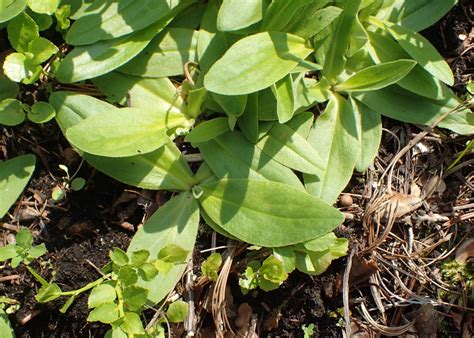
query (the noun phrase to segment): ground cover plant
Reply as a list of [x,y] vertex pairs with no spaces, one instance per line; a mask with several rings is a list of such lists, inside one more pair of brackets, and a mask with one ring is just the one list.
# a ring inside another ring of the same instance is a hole
[[[20,241],[0,248],[0,260],[12,259],[12,268],[22,261],[41,285],[35,300],[48,303],[63,295],[70,298],[62,308],[64,313],[80,293],[90,290],[88,320],[111,324],[110,336],[162,334],[161,321],[151,328],[142,324],[142,311],[164,301],[184,273],[195,248],[200,222],[227,239],[249,244],[253,250],[240,272],[239,285],[244,294],[258,288],[267,291],[278,289],[294,270],[317,277],[335,260],[348,254],[349,241],[332,232],[344,222],[344,214],[333,206],[356,172],[366,172],[377,156],[382,138],[382,117],[463,135],[474,134],[474,118],[468,103],[453,92],[454,76],[447,62],[420,32],[434,24],[457,3],[453,1],[304,0],[300,1],[254,0],[245,2],[229,0],[95,1],[0,1],[0,26],[8,42],[0,84],[0,124],[11,127],[34,123],[41,127],[54,121],[75,152],[93,168],[129,186],[166,192],[166,201],[153,213],[147,213],[145,224],[136,231],[127,250],[111,249],[111,263],[100,268],[104,276],[74,291],[63,291],[55,281],[48,282],[30,267],[32,239],[19,257]],[[6,215],[30,180],[37,160],[33,154],[24,154],[0,163],[0,217]],[[53,200],[67,199],[67,192],[82,189],[87,182],[61,165],[66,176],[53,193]],[[224,270],[226,257],[212,256],[201,266],[204,277],[219,284],[220,269]],[[181,303],[171,303],[167,318],[173,323],[185,320]],[[12,334],[8,325],[3,322],[4,337]],[[386,209],[387,214],[398,215],[396,206]],[[412,195],[416,205],[421,205],[421,197]]]

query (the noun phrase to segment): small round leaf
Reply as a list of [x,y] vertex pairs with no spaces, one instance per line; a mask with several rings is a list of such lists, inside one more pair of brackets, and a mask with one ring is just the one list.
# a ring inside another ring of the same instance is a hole
[[37,102],[32,105],[31,110],[28,114],[28,119],[31,121],[35,123],[45,123],[49,121],[55,117],[56,113],[56,112],[53,106],[46,102]]
[[25,118],[25,114],[23,110],[21,102],[15,99],[6,99],[0,102],[0,124],[11,126],[15,126],[21,124]]

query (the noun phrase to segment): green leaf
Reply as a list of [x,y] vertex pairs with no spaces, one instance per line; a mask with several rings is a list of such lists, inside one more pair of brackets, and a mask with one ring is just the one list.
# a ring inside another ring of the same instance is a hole
[[344,56],[349,46],[351,36],[351,32],[355,18],[358,12],[361,0],[346,0],[344,4],[343,10],[335,24],[334,30],[332,33],[328,51],[325,57],[324,67],[322,71],[325,76],[331,83],[335,82],[337,76],[343,71],[345,63],[345,58]]
[[295,131],[304,138],[307,139],[308,137],[313,124],[314,118],[314,117],[313,113],[309,112],[304,112],[294,116],[291,120],[286,123],[286,125],[290,128]]
[[377,13],[377,17],[393,22],[399,23],[402,26],[416,31],[420,31],[433,25],[443,17],[458,1],[456,0],[420,0],[414,1],[397,0],[388,2],[386,7]]
[[217,29],[220,31],[236,31],[250,26],[261,21],[268,2],[265,0],[249,0],[245,1],[235,0],[223,0],[222,4],[220,7],[217,18]]
[[395,85],[373,92],[362,93],[353,96],[358,100],[373,110],[383,115],[405,122],[418,124],[431,125],[438,121],[441,117],[447,114],[438,125],[438,127],[446,128],[460,134],[468,135],[474,133],[474,116],[468,108],[463,108],[459,99],[452,93],[448,98],[441,100],[432,100],[411,93]]
[[15,99],[6,99],[0,102],[0,124],[11,126],[15,126],[24,122],[25,116],[21,102]]
[[186,122],[186,118],[180,114],[171,114],[152,112],[136,108],[122,108],[111,111],[107,111],[91,116],[74,126],[68,129],[66,133],[67,139],[75,146],[81,150],[94,155],[110,157],[124,157],[148,153],[164,145],[170,139],[167,135],[168,130],[184,124]]
[[19,14],[25,9],[26,5],[26,0],[0,0],[0,23],[6,22],[15,17]]
[[[122,0],[118,2],[112,2],[99,12],[83,16],[76,20],[69,30],[66,39],[66,43],[74,45],[88,45],[101,40],[107,40],[120,37],[150,26],[156,22],[165,18],[179,5],[179,2],[170,0],[163,1],[149,0]],[[189,5],[194,1],[184,1]]]
[[150,153],[128,157],[116,158],[102,157],[89,154],[84,154],[84,159],[94,167],[108,175],[124,183],[143,188],[156,190],[187,191],[195,184],[192,173],[186,161],[180,151],[172,141],[167,141],[164,146]]
[[124,265],[119,268],[117,276],[118,280],[124,285],[131,285],[137,283],[138,279],[138,274],[136,270],[132,267],[128,265]]
[[119,310],[116,304],[112,303],[105,303],[92,310],[87,317],[87,321],[91,322],[98,321],[106,324],[110,324],[114,322],[120,318],[119,314]]
[[230,117],[236,118],[244,113],[246,107],[247,99],[247,95],[234,95],[230,96],[224,95],[220,95],[212,92],[212,96],[216,102],[220,105],[226,114]]
[[267,181],[240,179],[222,179],[216,182],[200,184],[204,192],[200,200],[200,204],[210,218],[224,229],[242,241],[260,246],[271,247],[284,246],[309,240],[329,232],[342,222],[344,216],[321,200],[285,184]]
[[8,211],[11,206],[18,198],[27,184],[32,175],[35,168],[35,164],[36,160],[34,155],[28,154],[30,155],[22,155],[0,163],[0,193],[2,197],[0,200],[0,218],[2,218]]
[[280,259],[273,255],[268,256],[262,263],[262,265],[259,270],[259,274],[265,279],[273,283],[280,284],[287,279],[288,275],[283,267],[283,263]]
[[[171,243],[175,243],[188,252],[188,258],[192,254],[199,224],[199,217],[198,204],[191,193],[186,192],[178,195],[169,200],[165,205],[158,209],[136,233],[133,238],[128,249],[128,253],[144,249],[149,250],[151,257],[156,257],[162,248]],[[155,304],[162,300],[174,287],[186,267],[185,263],[173,266],[171,270],[166,274],[159,274],[150,281],[139,281],[138,285],[143,287],[149,290],[148,300]]]
[[212,139],[228,131],[229,131],[228,119],[225,117],[216,118],[211,120],[202,122],[191,131],[185,138],[186,142],[194,143],[198,143],[207,141]]
[[249,36],[235,43],[211,68],[204,78],[204,85],[210,91],[225,95],[239,95],[252,93],[268,87],[288,74],[300,61],[308,56],[312,50],[306,46],[304,39],[293,35],[279,32],[264,32]]
[[131,312],[125,312],[123,320],[123,322],[120,326],[120,327],[123,331],[124,332],[128,334],[128,337],[133,337],[136,335],[140,335],[145,334],[145,331],[139,315],[137,313]]
[[52,189],[52,191],[51,196],[54,201],[61,201],[65,196],[66,195],[64,190],[61,187],[57,186]]
[[170,322],[175,323],[183,322],[185,320],[188,313],[188,304],[182,300],[178,300],[169,305],[169,306],[166,313],[167,318]]
[[146,47],[153,37],[164,28],[167,22],[158,21],[158,22],[148,27],[126,36],[110,40],[100,41],[95,44],[77,47],[64,58],[59,67],[56,74],[58,81],[66,83],[70,83],[97,77],[118,68],[130,60]]
[[[442,99],[446,98],[447,87],[440,81],[435,78],[425,70],[421,66],[417,64],[406,77],[400,80],[397,84],[406,89],[420,95],[433,99]],[[368,46],[368,50],[372,58],[376,63],[380,63],[409,58],[410,56],[403,48],[390,37],[378,31],[374,32],[368,32],[369,41],[367,45]]]
[[81,177],[77,177],[71,181],[70,186],[73,191],[79,191],[83,189],[86,183],[86,181],[85,179]]
[[396,61],[388,62],[368,67],[354,74],[342,83],[335,86],[333,90],[340,91],[347,91],[351,92],[360,91],[371,91],[381,89],[397,82],[407,75],[413,68],[416,64],[416,62],[412,60],[398,60]]
[[132,285],[123,289],[123,296],[125,304],[130,311],[138,311],[145,305],[147,298],[148,294],[148,290],[134,285]]
[[39,29],[37,25],[33,19],[29,15],[24,12],[22,12],[8,23],[7,29],[8,33],[8,38],[13,48],[18,52],[27,52],[30,41],[34,39],[39,37]]
[[309,13],[306,11],[303,12],[300,18],[292,20],[289,25],[285,27],[285,31],[289,32],[302,37],[308,39],[317,34],[327,27],[337,18],[338,18],[342,11],[340,8],[333,6],[329,6],[322,9],[317,9],[318,5],[315,11],[312,11]]
[[198,39],[197,51],[199,67],[203,75],[207,73],[212,65],[220,58],[233,43],[240,39],[239,35],[223,32],[219,32],[217,29],[218,3],[217,1],[210,1],[207,5],[201,21]]
[[202,274],[210,280],[215,282],[217,279],[218,275],[218,271],[222,263],[222,256],[218,253],[214,253],[209,256],[206,259],[201,265],[201,268]]
[[453,74],[449,66],[444,59],[430,43],[428,40],[421,35],[406,28],[401,26],[385,22],[385,26],[393,37],[405,50],[416,61],[427,71],[435,77],[448,85],[453,85],[454,81]]
[[70,14],[70,5],[64,5],[60,7],[55,11],[54,15],[57,20],[57,30],[63,31],[67,30],[70,26],[70,22],[69,18]]
[[264,16],[262,24],[262,30],[271,31],[281,31],[290,21],[299,8],[311,3],[314,0],[294,0],[290,1],[286,0],[274,0],[269,6]]
[[14,99],[17,96],[19,89],[18,85],[16,83],[9,80],[5,78],[0,74],[0,101],[10,98]]
[[261,149],[264,153],[273,159],[290,168],[303,172],[313,174],[318,174],[323,168],[323,163],[314,147],[300,134],[286,125],[275,123],[268,133],[257,143],[257,147]]
[[37,13],[46,14],[50,15],[53,14],[59,5],[61,1],[62,0],[46,0],[48,1],[40,0],[27,0],[28,5],[32,11],[36,12]]
[[46,61],[54,54],[58,52],[58,48],[49,40],[42,37],[39,37],[32,40],[28,43],[27,51],[33,55],[32,62],[36,64],[40,64]]
[[357,126],[355,114],[348,102],[338,94],[332,94],[330,101],[325,110],[316,120],[314,128],[311,132],[308,140],[318,152],[325,168],[316,176],[304,175],[305,186],[308,192],[330,204],[334,203],[342,190],[344,189],[352,176],[354,167],[359,157],[359,144]]
[[148,281],[155,277],[158,273],[158,271],[153,264],[149,263],[144,263],[139,269],[139,275],[143,280]]
[[60,297],[62,292],[58,285],[54,283],[50,283],[50,284],[43,285],[38,291],[38,292],[35,296],[36,301],[40,303],[45,303],[51,301]]
[[278,81],[272,86],[272,90],[276,98],[277,102],[277,111],[278,119],[279,123],[284,123],[288,121],[293,117],[295,104],[295,96],[292,76],[289,74],[282,79]]
[[355,166],[356,170],[363,173],[373,162],[378,153],[379,146],[381,141],[382,133],[382,125],[381,116],[379,113],[375,112],[359,102],[351,98],[350,101],[352,108],[356,114],[358,121],[358,126],[360,138],[360,142],[359,159]]
[[156,78],[180,75],[184,74],[184,64],[188,62],[195,62],[196,58],[197,32],[193,30],[181,28],[169,28],[154,38],[150,43],[137,57],[118,69],[118,71],[126,74],[145,77],[151,77]]
[[49,102],[56,110],[56,120],[63,133],[65,134],[67,129],[79,123],[89,117],[107,111],[114,111],[118,108],[103,101],[88,95],[84,95],[65,91],[59,91],[51,94]]
[[150,254],[148,250],[137,250],[131,254],[130,262],[133,267],[139,268],[144,264],[146,263],[148,259]]
[[[84,153],[84,158],[97,169],[118,180],[125,183],[148,189],[181,190],[188,190],[195,184],[192,173],[180,151],[170,140],[164,146],[152,152],[146,154],[120,158],[114,158],[102,157]],[[50,101],[57,111],[56,119],[63,132],[86,118],[95,114],[99,114],[104,111],[118,109],[113,106],[102,101],[89,96],[66,92],[55,92],[50,97]]]
[[44,243],[41,244],[33,247],[31,247],[28,251],[27,259],[30,261],[31,261],[40,257],[46,253],[47,251],[46,247]]
[[257,180],[267,180],[284,183],[292,186],[298,189],[302,188],[301,183],[294,173],[261,151],[258,147],[246,140],[244,136],[238,132],[228,132],[207,142],[199,143],[199,149],[207,164],[219,178],[227,177],[232,178],[249,178]]
[[7,315],[0,307],[0,335],[5,338],[14,338],[15,334],[12,328]]
[[119,248],[114,248],[109,254],[110,258],[115,265],[122,266],[126,265],[129,263],[129,259],[126,252],[125,252]]
[[0,262],[3,262],[13,258],[19,255],[18,251],[19,249],[19,247],[15,245],[11,244],[8,245],[0,247]]
[[257,91],[257,93],[248,94],[247,104],[245,108],[244,112],[239,118],[237,122],[242,132],[247,139],[252,143],[256,143],[259,137],[259,123],[258,119],[259,103],[259,95]]
[[[316,239],[318,247],[313,250],[296,251],[296,268],[306,274],[314,275],[318,275],[324,272],[329,266],[333,260],[346,255],[348,248],[348,240],[344,238],[336,238],[333,233],[331,233]],[[311,245],[316,247],[316,242]]]
[[31,110],[29,111],[27,116],[29,120],[35,123],[45,123],[49,121],[55,117],[56,113],[54,107],[50,104],[46,102],[36,102],[31,106]]
[[130,107],[141,108],[151,111],[163,111],[175,113],[180,113],[183,102],[176,88],[168,78],[162,78],[150,79],[131,76],[116,72],[112,72],[92,80],[102,93],[106,95],[108,100],[113,103],[118,103],[122,105],[130,104]]
[[175,244],[168,244],[159,251],[157,258],[165,262],[174,263],[181,263],[185,261],[187,256],[188,256],[188,252],[179,246]]
[[41,67],[34,64],[24,54],[20,53],[10,53],[5,59],[3,66],[3,70],[5,75],[11,80],[16,82],[20,82],[25,79],[29,78],[33,78],[41,72]]
[[89,308],[94,308],[98,307],[103,304],[109,303],[113,303],[117,297],[116,292],[114,287],[109,284],[102,283],[95,287],[91,292],[88,298],[88,303],[87,303]]
[[24,228],[23,228],[17,233],[16,238],[16,244],[21,247],[27,249],[28,249],[32,246],[33,242],[33,237],[31,233],[28,229]]

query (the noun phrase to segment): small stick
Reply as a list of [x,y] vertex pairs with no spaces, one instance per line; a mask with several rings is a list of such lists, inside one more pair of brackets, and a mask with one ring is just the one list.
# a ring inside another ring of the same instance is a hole
[[17,274],[13,275],[5,276],[0,277],[0,282],[5,282],[14,280],[22,278],[21,277],[21,276]]
[[355,246],[351,251],[347,261],[347,265],[343,277],[343,297],[344,313],[345,327],[346,337],[351,337],[350,313],[349,302],[349,281],[350,273],[352,265],[352,260],[355,253]]
[[185,285],[187,297],[188,309],[188,314],[184,323],[184,326],[187,333],[186,336],[189,337],[194,337],[196,333],[196,327],[195,329],[196,320],[195,309],[194,294],[193,285],[194,287],[193,276],[193,261],[191,257],[188,263],[186,275],[186,281]]

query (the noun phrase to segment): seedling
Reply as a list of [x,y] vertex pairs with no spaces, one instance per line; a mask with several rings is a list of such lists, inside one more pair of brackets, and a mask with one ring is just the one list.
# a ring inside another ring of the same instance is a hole
[[204,276],[211,281],[217,281],[219,269],[222,263],[222,258],[220,254],[218,253],[213,253],[203,262],[201,266],[201,270],[203,275]]
[[55,186],[52,190],[52,198],[56,201],[60,201],[65,198],[67,192],[71,190],[74,191],[78,191],[83,189],[86,183],[85,179],[81,177],[73,177],[78,173],[80,166],[74,175],[70,176],[68,167],[64,165],[59,165],[59,167],[66,175],[60,185]]

